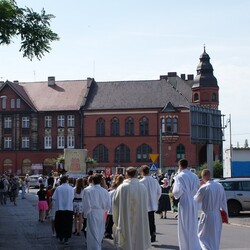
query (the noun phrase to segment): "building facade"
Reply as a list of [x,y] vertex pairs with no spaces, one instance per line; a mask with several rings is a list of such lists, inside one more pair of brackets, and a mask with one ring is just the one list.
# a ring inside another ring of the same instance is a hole
[[[204,48],[197,70],[197,76],[182,74],[180,78],[175,71],[163,75],[157,80],[98,82],[92,79],[73,81],[56,81],[54,77],[49,77],[47,82],[23,83],[6,81],[0,84],[0,172],[11,172],[17,174],[33,173],[39,170],[46,174],[56,167],[53,159],[63,154],[65,148],[88,149],[88,156],[96,160],[97,164],[92,168],[99,171],[108,170],[113,173],[124,169],[129,166],[138,166],[151,163],[150,154],[159,155],[155,163],[163,172],[176,171],[178,159],[187,158],[191,167],[195,168],[206,161],[206,145],[190,143],[190,104],[218,109],[219,101],[219,89],[216,79],[213,75],[213,69],[208,55]],[[219,144],[214,146],[214,159],[221,159],[221,148]]]

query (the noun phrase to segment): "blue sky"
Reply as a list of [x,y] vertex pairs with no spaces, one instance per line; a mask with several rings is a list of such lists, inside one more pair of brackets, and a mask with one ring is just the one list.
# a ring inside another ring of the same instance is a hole
[[[75,0],[71,1],[59,0],[16,0],[19,6],[26,6],[38,12],[44,7],[47,13],[56,15],[52,22],[52,28],[60,37],[60,41],[52,43],[52,51],[39,61],[35,59],[31,61],[22,57],[22,54],[18,52],[20,45],[18,40],[8,46],[0,46],[1,59],[0,64],[0,80],[38,81],[47,80],[47,76],[55,76],[57,80],[85,79],[92,76],[98,81],[159,79],[159,76],[174,71],[179,75],[183,73],[196,75],[196,68],[205,43],[207,53],[209,54],[220,89],[220,104],[219,108],[227,119],[231,113],[232,137],[233,146],[243,146],[246,138],[250,142],[249,92],[250,88],[250,31],[249,27],[250,19],[249,11],[250,7],[250,1],[246,0],[212,0],[208,1],[190,0],[153,0]],[[229,144],[229,130],[228,127],[225,131],[225,145]]]

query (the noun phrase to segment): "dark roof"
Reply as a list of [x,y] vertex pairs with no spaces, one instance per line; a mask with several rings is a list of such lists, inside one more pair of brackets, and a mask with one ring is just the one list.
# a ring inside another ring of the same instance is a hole
[[175,107],[189,107],[191,100],[191,88],[184,79],[183,80],[177,76],[178,77],[169,77],[165,79],[157,80],[131,81],[121,81],[99,82],[93,82],[89,94],[88,99],[84,108],[84,109],[88,110],[109,109],[125,109],[162,108],[166,106],[169,102]]
[[201,87],[218,87],[217,80],[213,74],[213,68],[210,62],[210,58],[208,54],[206,52],[204,47],[204,51],[203,53],[200,57],[200,62],[197,67],[197,74],[194,80],[194,84],[193,84],[192,88]]

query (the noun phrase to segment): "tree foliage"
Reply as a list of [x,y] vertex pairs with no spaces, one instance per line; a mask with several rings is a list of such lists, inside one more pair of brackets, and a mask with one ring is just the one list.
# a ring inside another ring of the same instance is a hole
[[35,57],[40,60],[44,55],[44,53],[47,53],[51,50],[50,43],[59,39],[58,35],[51,30],[50,25],[51,19],[55,17],[50,14],[46,14],[43,8],[40,14],[36,12],[29,8],[19,8],[14,0],[0,0],[0,45],[9,45],[15,37],[21,37],[21,47],[19,51],[23,53],[23,57],[27,57],[31,60]]
[[[213,162],[213,178],[222,178],[223,176],[223,166],[222,162],[221,162],[218,160]],[[207,163],[205,163],[201,165],[197,172],[198,177],[201,178],[201,174],[202,170],[207,168]]]

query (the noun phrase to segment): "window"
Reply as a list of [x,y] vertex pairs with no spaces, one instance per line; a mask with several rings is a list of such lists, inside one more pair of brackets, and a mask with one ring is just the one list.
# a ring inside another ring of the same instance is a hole
[[30,118],[28,117],[22,117],[22,128],[29,128],[30,126]]
[[7,149],[11,149],[12,147],[12,138],[10,137],[4,137],[4,148]]
[[118,164],[121,162],[130,162],[130,150],[126,145],[122,144],[120,144],[115,150],[115,162],[118,162]]
[[7,101],[6,99],[8,98],[4,97],[6,98],[2,98],[2,109],[6,109],[6,105]]
[[150,154],[152,153],[152,148],[146,144],[143,144],[137,148],[137,161],[146,162],[150,160],[149,155]]
[[100,118],[96,121],[96,136],[105,136],[105,123],[104,119]]
[[75,125],[75,116],[73,115],[68,115],[67,118],[67,126],[70,127],[74,127]]
[[195,93],[194,96],[194,102],[195,102],[199,101],[199,97],[198,93]]
[[20,104],[21,102],[19,98],[16,100],[16,107],[19,108],[20,108]]
[[22,148],[25,149],[29,148],[29,137],[22,137]]
[[65,123],[64,115],[59,115],[57,119],[57,127],[64,127]]
[[71,135],[68,135],[67,138],[67,148],[74,148],[75,146],[75,137]]
[[4,128],[12,128],[12,118],[10,117],[5,117],[4,120]]
[[211,97],[211,101],[215,102],[216,100],[217,102],[217,97],[216,93],[212,93]]
[[177,134],[178,132],[178,119],[176,117],[172,118],[171,117],[167,117],[164,122],[164,118],[161,119],[162,134],[167,134],[165,135],[173,134]]
[[172,120],[169,116],[167,119],[166,117],[166,131],[167,133],[171,133],[172,131]]
[[57,148],[59,149],[63,149],[65,146],[65,140],[64,136],[57,136]]
[[139,122],[140,128],[139,127],[140,131],[140,135],[143,136],[149,135],[149,133],[148,128],[149,130],[148,119],[146,117],[142,117]]
[[125,135],[128,136],[133,136],[134,134],[134,119],[132,117],[128,117],[125,121]]
[[114,117],[111,121],[111,136],[119,136],[120,134],[119,123],[119,119],[115,117],[115,119]]
[[165,132],[165,119],[163,118],[161,118],[161,133],[164,134]]
[[93,158],[98,162],[108,162],[108,150],[106,146],[105,148],[105,146],[101,144],[99,145],[98,146],[94,148],[93,153]]
[[51,128],[52,126],[52,116],[45,116],[45,128]]
[[176,134],[178,133],[178,119],[177,118],[173,118],[173,133]]
[[242,190],[243,191],[250,191],[250,181],[243,181],[241,182]]
[[47,149],[51,149],[52,147],[52,137],[50,136],[45,136],[44,139],[44,148]]
[[185,157],[185,147],[181,144],[179,144],[176,149],[176,157],[178,162],[180,159],[184,159]]
[[11,108],[14,109],[15,107],[15,99],[11,99]]

